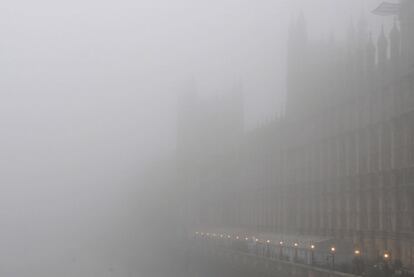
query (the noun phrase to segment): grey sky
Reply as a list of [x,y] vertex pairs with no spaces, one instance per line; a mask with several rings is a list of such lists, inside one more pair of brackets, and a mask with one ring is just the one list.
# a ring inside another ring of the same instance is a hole
[[[45,229],[54,234],[61,234],[69,226],[79,233],[86,232],[78,222],[91,222],[92,227],[108,224],[108,218],[115,218],[125,211],[123,204],[128,187],[146,162],[155,160],[173,150],[174,144],[176,95],[192,77],[196,78],[200,94],[204,96],[224,93],[240,78],[243,82],[247,104],[247,125],[251,128],[259,121],[276,113],[284,93],[286,43],[289,20],[302,9],[307,19],[311,36],[325,38],[331,31],[342,36],[351,18],[358,18],[361,12],[373,9],[381,0],[254,0],[137,0],[103,1],[91,0],[54,1],[8,0],[2,2],[0,14],[0,123],[2,130],[0,145],[2,156],[0,160],[0,209],[6,240],[11,244],[27,240],[29,250],[35,240],[43,236]],[[368,15],[371,26],[377,31],[383,19]],[[31,235],[14,231],[33,227]],[[14,255],[26,255],[29,260],[31,256],[22,250]]]

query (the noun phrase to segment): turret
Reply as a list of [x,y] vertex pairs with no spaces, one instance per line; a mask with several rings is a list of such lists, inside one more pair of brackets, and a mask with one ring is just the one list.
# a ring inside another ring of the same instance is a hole
[[402,39],[401,44],[401,50],[402,54],[407,65],[411,67],[414,63],[414,34],[413,30],[414,22],[414,0],[400,0],[400,23]]
[[233,124],[236,131],[235,132],[240,136],[241,136],[244,130],[244,94],[243,85],[241,80],[239,80],[233,85],[232,90],[232,94],[234,99],[232,104],[229,106],[233,107],[232,116]]
[[195,140],[194,136],[195,120],[197,116],[197,110],[198,98],[196,88],[196,84],[193,78],[178,95],[177,116],[177,153],[180,157],[188,155],[193,151],[193,144]]
[[289,29],[287,64],[288,69],[287,76],[287,113],[290,115],[295,114],[295,117],[298,113],[303,111],[303,97],[307,90],[305,82],[306,75],[307,37],[306,25],[303,13],[301,13],[296,22],[291,22]]
[[401,36],[400,31],[397,25],[397,21],[395,20],[394,19],[394,24],[390,32],[390,57],[393,67],[397,66],[399,62],[401,51]]
[[353,57],[352,56],[355,50],[356,36],[356,32],[354,24],[351,22],[348,28],[346,40],[347,42],[347,53],[349,57]]
[[298,41],[297,42],[304,47],[307,43],[307,31],[305,18],[303,12],[301,12],[299,16],[297,21],[296,28],[297,37]]
[[386,64],[388,57],[388,41],[385,35],[384,26],[382,26],[380,36],[379,34],[377,45],[377,50],[378,48],[377,54],[378,66],[379,70],[384,71],[386,66]]
[[375,65],[375,61],[376,51],[375,46],[373,42],[372,35],[373,34],[369,33],[369,37],[366,46],[366,69],[369,74],[373,74],[372,73],[374,70]]
[[359,48],[363,48],[366,43],[368,36],[368,26],[365,18],[363,14],[362,13],[360,20],[358,21],[357,32],[357,41]]
[[347,88],[350,94],[354,94],[357,91],[355,85],[357,78],[357,72],[356,68],[358,64],[357,60],[356,36],[356,31],[355,26],[351,20],[348,30],[346,40],[347,42],[346,61],[344,77],[345,83],[347,84]]
[[[366,70],[366,56],[365,58],[366,53],[367,37],[368,39],[367,25],[366,21],[363,15],[361,15],[361,17],[358,23],[357,28],[357,49],[355,58],[356,58],[355,64],[356,64],[355,72],[356,74],[355,78],[356,84],[357,87],[361,86],[365,81],[366,77],[365,78]],[[364,90],[358,89],[357,89],[360,93]]]

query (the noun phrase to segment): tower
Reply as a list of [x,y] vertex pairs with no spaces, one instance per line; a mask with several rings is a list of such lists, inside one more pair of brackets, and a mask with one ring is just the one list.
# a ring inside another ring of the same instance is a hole
[[414,1],[410,0],[400,0],[400,16],[401,38],[402,36],[401,45],[401,51],[403,56],[403,60],[409,64],[410,68],[414,63],[414,34],[413,30],[414,22]]
[[375,62],[376,50],[375,46],[373,42],[372,35],[370,32],[369,35],[368,41],[366,47],[366,68],[368,76],[371,76],[373,73],[375,66]]
[[392,28],[390,32],[390,58],[393,71],[397,68],[399,63],[401,51],[401,36],[400,31],[397,25],[397,21],[395,20]]
[[287,100],[287,105],[286,110],[287,116],[293,116],[295,117],[303,113],[303,104],[307,89],[305,84],[307,67],[307,33],[305,19],[302,12],[297,19],[292,21],[289,28],[287,51],[288,52],[287,59]]
[[384,72],[385,70],[386,65],[388,57],[388,41],[385,35],[384,26],[382,26],[380,36],[379,34],[377,45],[377,50],[378,48],[377,55],[378,67],[381,72]]
[[178,96],[177,111],[177,130],[176,141],[177,155],[183,157],[189,154],[193,151],[194,145],[194,139],[192,130],[195,128],[197,113],[197,107],[198,98],[196,88],[196,84],[194,79],[191,79]]

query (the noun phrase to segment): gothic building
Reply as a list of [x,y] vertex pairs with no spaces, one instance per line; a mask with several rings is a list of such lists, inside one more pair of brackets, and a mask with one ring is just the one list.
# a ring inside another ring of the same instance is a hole
[[242,94],[238,91],[230,104],[223,101],[213,110],[200,106],[195,95],[187,95],[180,105],[178,140],[178,181],[186,195],[191,196],[186,204],[187,212],[193,216],[192,225],[284,234],[293,234],[348,239],[370,259],[375,259],[385,251],[408,267],[414,268],[414,28],[414,1],[402,0],[400,14],[389,33],[382,29],[376,37],[371,34],[363,20],[351,27],[345,44],[330,39],[318,42],[311,41],[306,34],[306,23],[302,15],[290,25],[286,110],[284,115],[252,131],[243,133]]

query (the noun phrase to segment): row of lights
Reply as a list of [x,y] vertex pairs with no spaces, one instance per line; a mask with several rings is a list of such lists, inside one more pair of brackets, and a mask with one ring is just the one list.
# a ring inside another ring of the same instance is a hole
[[[219,236],[221,238],[228,237],[226,238],[230,239],[233,237],[231,235],[227,235],[227,236],[222,234],[218,235],[215,233],[211,233],[195,232],[196,235],[200,235],[202,236],[206,235],[208,237],[210,236],[215,237]],[[390,254],[387,252],[386,251],[383,255],[383,257],[386,261],[387,260],[390,258]],[[355,249],[354,251],[354,255],[356,256],[360,256],[361,255],[361,251],[359,249]],[[332,246],[330,250],[333,253],[337,252],[336,251],[336,247]],[[310,249],[314,250],[316,245],[312,244],[310,245]],[[296,242],[292,245],[296,248],[300,245]],[[285,242],[281,241],[279,243],[280,246],[283,246]],[[253,238],[255,242],[259,242],[259,239],[253,237]],[[239,240],[240,239],[239,235],[234,238],[237,240]],[[271,241],[270,240],[266,240],[266,243],[270,244]],[[247,237],[245,237],[245,240],[247,241],[250,239]]]
[[[233,238],[229,235],[225,236],[227,235],[212,233],[195,232],[196,235],[200,235],[202,236],[206,235],[207,237],[211,236],[214,237],[218,237],[222,238],[226,237],[229,239]],[[252,239],[256,242],[260,242],[261,241],[257,238],[253,237]],[[311,249],[315,249],[315,245],[311,243],[310,247]],[[299,245],[296,241],[293,245],[294,247],[298,247]],[[335,247],[333,247],[332,246],[331,251],[334,252],[336,251]],[[285,244],[283,243],[285,242],[281,241],[278,243],[282,246]],[[239,240],[240,239],[239,235],[234,238],[237,240]],[[247,237],[243,238],[247,241],[250,239]],[[269,240],[264,241],[267,243],[268,243],[272,242]],[[357,251],[359,255],[359,250],[354,251],[357,255]]]

